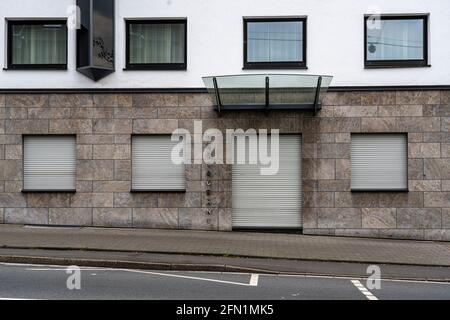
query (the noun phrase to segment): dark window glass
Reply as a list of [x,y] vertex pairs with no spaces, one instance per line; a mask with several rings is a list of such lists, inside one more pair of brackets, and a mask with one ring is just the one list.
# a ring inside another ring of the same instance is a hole
[[245,33],[246,41],[245,46],[246,50],[245,63],[245,67],[296,67],[305,66],[305,48],[306,42],[305,19],[267,20],[246,20]]
[[426,17],[416,18],[410,18],[406,17],[396,18],[392,17],[386,18],[382,18],[379,20],[366,19],[366,65],[393,66],[411,65],[415,64],[420,65],[426,65],[427,40],[426,29]]
[[114,68],[114,31],[114,19],[114,6],[108,1],[96,1],[93,12],[93,65],[96,66],[108,68]]
[[290,61],[303,61],[302,50],[302,22],[252,22],[248,24],[248,62],[267,62]]
[[128,22],[128,67],[133,67],[166,68],[179,68],[181,69],[186,67],[186,21],[172,22],[153,21],[149,22]]
[[61,66],[67,64],[67,33],[66,22],[56,22],[40,23],[34,22],[30,23],[18,22],[10,22],[9,30],[10,42],[9,67],[34,66]]

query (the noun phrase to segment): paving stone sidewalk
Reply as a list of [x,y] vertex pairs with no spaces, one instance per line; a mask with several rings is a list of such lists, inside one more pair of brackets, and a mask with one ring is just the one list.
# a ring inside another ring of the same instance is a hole
[[432,266],[450,266],[450,242],[435,242],[354,238],[346,238],[319,236],[308,236],[288,234],[280,234],[200,231],[165,230],[110,229],[102,228],[46,228],[10,225],[0,225],[0,247],[11,248],[58,249],[136,252],[231,256],[286,259],[375,263],[400,264]]

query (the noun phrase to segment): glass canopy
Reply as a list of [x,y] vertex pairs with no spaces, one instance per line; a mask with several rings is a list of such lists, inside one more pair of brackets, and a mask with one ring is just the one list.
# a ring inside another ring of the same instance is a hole
[[314,75],[286,74],[248,74],[246,75],[237,75],[204,77],[203,80],[219,112],[227,110],[303,110],[316,112],[322,108],[322,100],[327,91],[333,77],[329,76]]

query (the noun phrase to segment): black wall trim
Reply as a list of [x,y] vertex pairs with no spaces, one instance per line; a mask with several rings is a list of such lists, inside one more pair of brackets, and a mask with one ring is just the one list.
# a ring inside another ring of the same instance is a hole
[[429,90],[433,91],[442,90],[450,90],[450,85],[399,85],[397,86],[335,86],[329,88],[329,92],[357,91],[418,91]]
[[[66,88],[62,89],[58,88],[40,89],[32,89],[20,88],[8,89],[0,88],[0,94],[9,94],[20,93],[24,94],[28,93],[41,94],[64,94],[71,93],[75,94],[82,93],[159,93],[207,93],[206,88],[195,87],[197,88],[71,88]],[[428,90],[433,91],[446,90],[450,90],[450,85],[422,85],[418,86],[335,86],[329,88],[329,92],[336,92],[359,91],[363,92],[368,91],[421,91]]]
[[207,88],[91,88],[55,89],[49,89],[0,89],[0,93],[6,94],[11,93],[25,93],[48,94],[64,94],[71,93],[75,94],[82,93],[144,93],[207,93]]

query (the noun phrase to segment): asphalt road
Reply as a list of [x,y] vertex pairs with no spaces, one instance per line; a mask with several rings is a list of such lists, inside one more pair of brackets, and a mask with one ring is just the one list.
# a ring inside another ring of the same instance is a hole
[[[0,300],[18,299],[69,300],[91,299],[98,300],[108,299],[117,300],[235,300],[313,300],[317,299],[334,300],[348,300],[431,299],[450,299],[450,283],[419,282],[386,280],[381,282],[381,290],[368,290],[366,280],[360,279],[306,276],[282,276],[247,274],[233,274],[198,272],[161,272],[115,269],[81,268],[79,278],[75,277],[77,272],[68,274],[66,267],[0,264]],[[69,291],[67,282],[75,289]],[[81,290],[76,288],[79,283]]]

